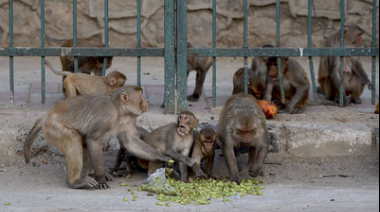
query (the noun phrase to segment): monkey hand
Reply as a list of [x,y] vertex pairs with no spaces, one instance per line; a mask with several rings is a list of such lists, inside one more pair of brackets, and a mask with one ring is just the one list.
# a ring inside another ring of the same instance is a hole
[[196,174],[196,178],[205,179],[209,179],[208,175],[204,174],[206,173],[200,172]]
[[363,81],[363,85],[367,85],[369,90],[372,90],[372,84],[370,80],[368,79],[364,80]]
[[200,97],[195,95],[191,95],[187,97],[188,101],[193,102],[198,102],[199,98]]
[[[346,97],[344,97],[343,100],[344,100],[344,104],[343,107],[346,107],[351,105],[351,101]],[[340,104],[340,98],[336,98],[335,101],[337,104]]]
[[188,158],[185,162],[185,165],[186,163],[188,167],[192,167],[196,164],[195,159]]

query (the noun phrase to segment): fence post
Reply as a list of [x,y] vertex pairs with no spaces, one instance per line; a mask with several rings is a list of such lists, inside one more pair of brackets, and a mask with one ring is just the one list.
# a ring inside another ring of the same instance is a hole
[[[344,85],[343,86],[344,80],[344,57],[340,57],[340,107],[344,107]],[[341,38],[340,47],[343,48],[344,48],[344,43],[345,25],[345,0],[341,0]]]
[[[312,48],[312,14],[313,0],[309,0],[308,7],[308,47],[311,48]],[[313,91],[315,103],[319,104],[318,103],[318,97],[316,85],[315,73],[314,70],[313,57],[310,56],[309,59],[310,70],[311,74]]]
[[[9,39],[9,47],[11,47],[12,48],[14,44],[13,42],[14,37],[13,30],[13,0],[9,0]],[[14,57],[12,56],[9,57],[10,63],[9,61],[10,71],[10,100],[13,105],[14,101]]]
[[[45,17],[45,0],[41,0],[41,47],[45,47],[45,21],[44,23]],[[45,65],[45,56],[42,56],[41,59],[41,93],[42,103],[45,103]]]
[[165,53],[164,51],[165,59],[165,114],[175,114],[176,110],[175,105],[175,0],[165,0],[165,19],[164,23],[165,27]]
[[[372,37],[372,47],[376,47],[377,43],[377,37],[376,39],[377,31],[377,0],[373,0],[373,18]],[[376,73],[376,58],[374,55],[372,58],[372,104],[375,105],[376,103],[376,82],[377,78]]]
[[[282,61],[280,57],[279,56],[277,60],[278,64],[279,78],[280,82],[281,94],[282,103],[285,104],[286,102],[285,98],[285,94],[283,82],[283,74],[281,61]],[[276,15],[277,22],[276,43],[276,47],[279,48],[280,46],[280,4],[281,4],[280,0],[277,0],[276,10],[277,16]]]

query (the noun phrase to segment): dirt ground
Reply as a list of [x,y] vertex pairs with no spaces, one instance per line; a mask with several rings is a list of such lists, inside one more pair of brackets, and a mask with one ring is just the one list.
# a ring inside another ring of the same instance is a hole
[[[246,208],[250,211],[308,211],[379,211],[379,157],[377,153],[369,154],[365,156],[355,157],[305,158],[292,157],[288,155],[270,154],[266,160],[264,168],[264,176],[259,178],[266,181],[263,196],[248,196],[235,200],[230,203],[224,203],[219,200],[214,200],[210,206],[197,206],[193,205],[183,206],[174,203],[171,208],[163,208],[155,205],[157,197],[148,197],[146,192],[135,192],[139,197],[136,202],[124,202],[123,198],[133,199],[128,189],[147,176],[144,172],[135,173],[129,181],[118,176],[110,183],[111,189],[107,190],[73,190],[68,188],[66,183],[64,158],[59,155],[51,156],[51,154],[42,153],[32,160],[31,165],[26,165],[22,156],[18,157],[18,161],[16,166],[0,168],[0,177],[2,184],[0,191],[0,211],[242,211]],[[223,158],[218,155],[214,169],[214,173],[218,176],[224,176],[228,174]],[[105,153],[106,168],[108,171],[112,167],[115,159],[116,151]],[[242,169],[241,174],[243,178],[247,175],[245,164],[247,158],[245,154],[238,158],[239,165]],[[129,185],[127,188],[118,186],[121,182],[125,182]],[[8,206],[2,205],[7,201],[12,203]]]

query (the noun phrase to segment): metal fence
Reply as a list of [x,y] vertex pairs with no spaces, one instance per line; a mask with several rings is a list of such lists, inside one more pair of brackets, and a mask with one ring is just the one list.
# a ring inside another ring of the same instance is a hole
[[[13,103],[14,95],[14,64],[13,60],[15,56],[41,56],[41,67],[42,101],[45,102],[45,56],[71,56],[75,58],[75,71],[78,71],[78,56],[103,56],[126,57],[137,57],[137,85],[141,87],[141,57],[165,57],[165,112],[172,115],[178,110],[187,109],[187,57],[213,57],[212,71],[213,79],[213,106],[216,107],[216,57],[244,57],[246,92],[248,81],[248,57],[272,56],[277,57],[287,56],[292,57],[308,57],[310,62],[310,68],[315,99],[317,102],[316,83],[312,58],[316,56],[332,56],[341,57],[341,106],[343,106],[343,56],[372,56],[372,103],[375,104],[376,96],[376,57],[380,55],[376,37],[377,21],[377,0],[373,0],[373,20],[372,47],[364,48],[344,48],[345,0],[341,0],[341,16],[342,36],[340,48],[312,48],[312,18],[313,0],[308,0],[308,48],[280,48],[280,11],[281,7],[280,0],[277,0],[277,27],[276,42],[277,48],[249,48],[248,43],[248,0],[244,0],[244,46],[240,48],[217,48],[216,41],[216,0],[212,0],[213,10],[213,38],[212,47],[203,49],[193,48],[187,48],[187,1],[181,0],[165,0],[165,44],[164,48],[141,48],[141,0],[137,0],[137,48],[109,48],[108,25],[108,0],[104,0],[105,42],[105,48],[97,48],[77,47],[77,0],[73,0],[73,32],[74,44],[72,48],[45,48],[45,0],[41,0],[41,48],[13,47],[13,0],[9,0],[9,47],[0,48],[0,56],[10,57],[10,88],[11,94],[10,99]],[[283,76],[280,70],[280,76],[282,95],[284,102],[284,91],[282,81]],[[104,76],[106,68],[106,60],[103,69]]]

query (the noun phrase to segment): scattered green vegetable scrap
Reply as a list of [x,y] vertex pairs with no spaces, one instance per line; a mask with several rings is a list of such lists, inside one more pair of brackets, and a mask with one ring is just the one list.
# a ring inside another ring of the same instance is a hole
[[129,186],[125,183],[120,183],[120,186],[127,187],[125,186]]
[[10,202],[6,202],[3,204],[7,206],[11,204]]
[[[185,205],[193,203],[196,205],[207,205],[211,204],[211,199],[219,199],[225,202],[230,202],[235,197],[242,197],[246,195],[256,195],[258,196],[263,195],[262,189],[265,187],[259,184],[264,183],[264,181],[252,179],[243,180],[239,186],[236,182],[230,183],[226,177],[222,180],[204,179],[196,179],[193,183],[189,184],[174,180],[175,179],[166,179],[166,183],[159,178],[157,178],[152,180],[149,184],[144,184],[139,188],[139,192],[146,191],[160,195],[156,198],[160,201],[156,204],[160,206],[164,206],[165,202],[169,202]],[[171,207],[170,203],[165,206]]]

